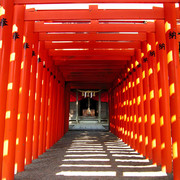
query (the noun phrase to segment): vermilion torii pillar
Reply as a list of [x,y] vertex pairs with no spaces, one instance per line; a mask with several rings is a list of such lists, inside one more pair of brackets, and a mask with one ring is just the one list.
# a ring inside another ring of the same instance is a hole
[[[13,2],[14,4],[13,0],[1,0],[1,7],[0,16],[1,20],[0,35],[0,128],[1,126],[0,135],[0,178],[1,180],[2,170],[3,148],[4,140],[4,131],[5,121],[6,107],[7,87],[8,80],[9,62],[11,46],[12,32],[13,11],[14,10],[13,7],[14,7]],[[8,142],[6,142],[5,146],[9,145],[8,144]]]
[[125,93],[126,90],[125,89],[126,83],[123,79],[122,82],[122,89],[123,103],[122,101],[123,105],[123,108],[122,106],[123,110],[122,115],[123,116],[122,119],[122,138],[125,143],[126,136],[125,133],[126,128],[125,130],[126,126],[126,91]]
[[25,156],[26,160],[26,164],[30,164],[32,161],[33,137],[34,120],[35,104],[35,99],[36,81],[37,64],[38,46],[38,33],[34,33],[33,35],[33,39],[32,56],[31,62],[30,87],[29,89],[30,93],[29,98],[28,111],[29,117],[28,115],[27,124],[27,130],[26,135],[27,133],[26,150]]
[[117,123],[118,127],[118,136],[120,139],[120,126],[121,112],[121,94],[120,85],[118,85],[118,95],[119,93],[118,102],[118,125]]
[[60,75],[58,72],[58,76],[57,79],[58,83],[57,94],[58,92],[57,99],[57,107],[56,112],[57,116],[56,119],[57,117],[56,124],[57,122],[56,127],[56,143],[58,141],[60,137],[59,134],[60,120],[61,120],[60,117],[60,104],[61,98],[60,97],[61,93],[60,89],[61,85],[60,83],[61,83],[60,79]]
[[54,85],[53,98],[53,103],[52,108],[53,110],[52,115],[52,119],[51,134],[51,138],[50,142],[51,146],[55,143],[55,127],[56,115],[56,111],[57,97],[57,80],[56,82],[57,78],[56,80],[57,76],[57,70],[55,67],[54,71],[53,80]]
[[47,58],[48,60],[47,55],[47,53],[45,52],[44,51],[43,67],[42,83],[42,87],[41,100],[41,107],[40,114],[39,135],[38,153],[38,155],[41,155],[43,152],[43,131],[45,127],[44,128],[45,122],[45,113],[46,103],[45,105],[46,101],[46,93],[47,77]]
[[15,167],[18,172],[24,171],[25,152],[26,134],[28,106],[29,95],[30,75],[31,64],[32,54],[32,43],[34,26],[34,22],[28,21],[30,22],[25,22],[25,28],[23,40],[23,53],[21,65],[21,74],[20,81],[19,96],[18,113],[18,117],[16,141],[16,150]]
[[155,22],[156,32],[156,42],[157,62],[158,83],[159,92],[159,96],[160,114],[160,120],[161,140],[161,153],[162,159],[161,157],[162,165],[162,169],[164,172],[171,173],[172,171],[172,167],[171,146],[171,133],[170,112],[170,108],[169,103],[170,105],[169,95],[168,74],[168,69],[166,53],[166,47],[165,32],[164,21],[162,20],[158,20]]
[[142,70],[143,88],[143,92],[144,108],[144,112],[145,130],[145,144],[146,154],[146,158],[151,159],[152,159],[152,148],[151,127],[151,122],[150,120],[151,116],[150,111],[150,107],[149,84],[149,71],[148,67],[147,50],[147,43],[148,42],[144,41],[141,44],[142,53],[141,51],[142,64]]
[[129,70],[129,65],[127,65],[128,69],[127,67],[127,77],[126,75],[127,78],[126,83],[127,83],[126,87],[126,91],[127,101],[126,100],[127,108],[127,141],[129,145],[130,143],[130,106],[129,101],[130,103],[129,96],[130,91],[129,82],[129,73],[128,75],[130,68]]
[[34,136],[33,141],[33,159],[39,158],[38,157],[38,153],[39,135],[40,114],[41,106],[41,102],[42,84],[43,67],[44,53],[44,42],[40,41],[39,40],[38,51],[38,57],[37,62],[38,60],[37,66],[36,81],[36,85],[35,102],[35,117],[34,121],[33,136]]
[[49,93],[48,108],[47,127],[47,134],[46,145],[46,149],[49,149],[51,146],[51,141],[50,143],[51,139],[51,133],[52,119],[52,115],[53,99],[53,90],[54,86],[53,77],[53,71],[52,73],[53,69],[53,64],[50,69],[50,78],[49,89]]
[[19,94],[20,73],[22,54],[23,43],[24,23],[24,17],[25,7],[22,5],[15,5],[14,8],[13,24],[12,35],[11,52],[9,64],[9,72],[7,94],[6,114],[5,125],[4,141],[3,162],[3,167],[2,178],[5,179],[13,179],[14,177],[15,152],[16,146],[16,139],[17,121],[18,105],[17,107]]
[[170,108],[171,126],[172,130],[171,131],[172,138],[173,156],[173,166],[174,178],[175,180],[179,180],[180,178],[180,108],[180,72],[179,55],[178,46],[177,31],[175,3],[164,3],[165,26],[165,27],[165,29],[167,48],[167,57],[169,81],[170,95]]
[[137,98],[138,114],[138,119],[137,119],[139,126],[139,143],[140,149],[139,153],[145,156],[145,129],[144,124],[145,126],[144,119],[144,103],[143,90],[142,73],[142,66],[141,51],[140,49],[136,49],[135,53],[136,63],[136,74],[137,80],[136,78],[137,94]]
[[133,98],[134,114],[134,134],[135,150],[139,152],[139,132],[138,117],[138,112],[137,97],[137,85],[136,80],[137,82],[136,71],[137,69],[135,67],[135,58],[133,55],[132,59],[133,69],[133,75],[132,73],[133,79],[133,84],[132,82],[133,86],[132,84],[133,90],[133,96],[134,94]]
[[[133,81],[132,74],[132,68],[131,69],[130,67],[129,78],[129,99],[130,115],[130,144],[133,149],[134,147],[134,113],[133,98],[133,89],[132,85]],[[131,67],[132,67],[132,63],[131,62]]]
[[152,140],[152,157],[153,163],[158,164],[156,165],[161,165],[161,147],[160,130],[159,103],[158,83],[157,72],[156,52],[155,41],[155,34],[153,33],[147,33],[147,53],[149,73],[149,81],[150,89],[149,87],[150,93],[150,102],[151,112],[151,116],[150,121],[151,119]]
[[123,84],[121,80],[120,84],[120,88],[121,100],[120,104],[121,102],[121,106],[120,119],[120,137],[122,140],[123,136],[123,114],[124,116],[123,112],[124,114],[123,107],[123,98],[124,100],[123,91]]
[[47,151],[46,150],[46,145],[47,133],[47,129],[48,113],[48,109],[49,95],[49,91],[50,75],[50,58],[48,57],[46,61],[47,75],[46,91],[46,96],[45,105],[46,103],[45,110],[45,119],[43,133],[43,152]]

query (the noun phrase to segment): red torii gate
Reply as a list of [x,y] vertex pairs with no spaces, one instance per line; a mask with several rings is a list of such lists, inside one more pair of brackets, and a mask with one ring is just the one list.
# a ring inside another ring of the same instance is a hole
[[[141,154],[152,160],[154,164],[161,165],[163,172],[172,173],[171,141],[172,137],[173,157],[173,171],[175,180],[180,179],[180,136],[179,132],[180,128],[180,108],[179,55],[178,46],[180,27],[176,22],[179,17],[179,8],[175,8],[175,4],[179,0],[112,0],[111,3],[164,3],[164,8],[154,8],[150,10],[101,10],[95,5],[90,6],[90,10],[43,11],[25,10],[24,4],[84,3],[110,3],[106,0],[13,0],[1,0],[0,14],[1,18],[0,39],[0,139],[0,179],[14,179],[14,165],[18,172],[23,171],[25,164],[29,164],[53,145],[68,131],[70,88],[109,89],[110,131],[122,139]],[[155,22],[144,22],[143,20],[155,20]],[[64,24],[68,22],[72,24]]]

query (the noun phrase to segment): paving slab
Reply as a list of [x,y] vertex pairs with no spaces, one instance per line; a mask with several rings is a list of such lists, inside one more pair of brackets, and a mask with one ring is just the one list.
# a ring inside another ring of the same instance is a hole
[[33,160],[32,164],[26,166],[24,172],[21,172],[15,175],[15,180],[54,180],[58,179],[67,180],[135,180],[173,180],[172,174],[167,174],[162,172],[160,167],[153,165],[151,161],[147,160],[147,159],[136,152],[110,132],[96,131],[69,131],[65,136],[46,152],[37,159]]

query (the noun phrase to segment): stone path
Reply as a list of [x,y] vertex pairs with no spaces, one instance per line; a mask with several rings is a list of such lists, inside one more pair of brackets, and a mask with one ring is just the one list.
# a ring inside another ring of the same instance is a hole
[[64,137],[49,150],[38,158],[39,159],[34,160],[32,164],[26,166],[25,171],[15,175],[15,180],[54,180],[58,179],[67,180],[114,180],[118,179],[123,180],[173,180],[172,175],[168,175],[162,172],[160,168],[155,166],[150,162],[142,156],[137,153],[124,143],[115,136],[108,132],[88,131],[69,131]]
[[75,130],[104,130],[106,129],[102,126],[104,125],[98,124],[77,124],[75,125],[70,129]]

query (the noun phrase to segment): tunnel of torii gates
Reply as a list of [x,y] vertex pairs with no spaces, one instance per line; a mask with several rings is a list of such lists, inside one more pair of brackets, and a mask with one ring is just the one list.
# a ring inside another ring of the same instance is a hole
[[[0,14],[1,18],[0,37],[0,179],[14,179],[14,173],[24,171],[24,166],[30,163],[54,144],[68,131],[70,93],[70,89],[108,89],[109,95],[110,131],[138,152],[154,162],[153,163],[162,167],[162,171],[169,173],[173,172],[175,180],[180,180],[180,77],[179,48],[178,43],[180,39],[178,32],[180,32],[180,14],[179,7],[175,5],[180,0],[58,0],[1,0]],[[151,9],[98,9],[98,5],[89,5],[89,9],[73,10],[45,10],[25,9],[26,4],[96,3],[110,3],[163,3],[163,7],[155,7]]]

